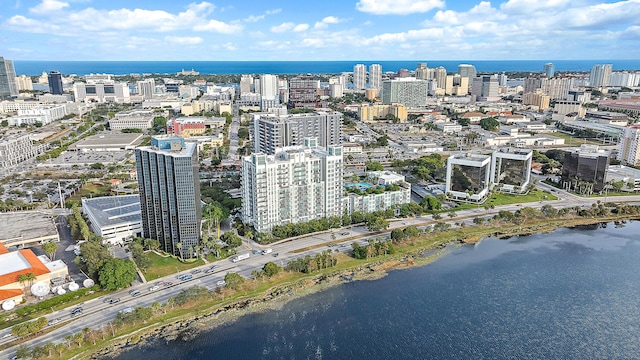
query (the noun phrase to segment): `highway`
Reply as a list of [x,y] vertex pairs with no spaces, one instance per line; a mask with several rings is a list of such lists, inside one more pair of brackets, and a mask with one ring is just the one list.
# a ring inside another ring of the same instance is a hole
[[[46,319],[60,319],[64,326],[40,337],[23,342],[29,347],[40,346],[48,342],[58,343],[64,341],[64,337],[79,332],[84,328],[98,328],[105,327],[109,321],[113,320],[119,311],[129,307],[148,306],[156,301],[162,303],[175,296],[182,290],[195,285],[203,286],[209,289],[215,289],[228,272],[235,272],[246,278],[251,277],[251,271],[261,269],[266,262],[273,261],[282,266],[292,259],[318,253],[330,249],[344,252],[352,250],[350,244],[355,241],[365,245],[370,237],[383,236],[388,237],[392,229],[411,225],[423,227],[436,223],[431,216],[421,216],[412,218],[392,220],[389,227],[383,235],[373,235],[363,226],[355,226],[302,236],[297,238],[284,240],[268,246],[260,246],[252,242],[243,244],[238,253],[252,253],[248,259],[234,263],[229,258],[199,267],[200,272],[193,275],[193,279],[186,281],[178,280],[181,275],[191,274],[193,270],[186,271],[125,289],[109,295],[110,298],[120,298],[120,302],[113,305],[103,302],[104,296],[58,311],[46,315]],[[502,210],[514,211],[524,207],[539,208],[546,204],[559,208],[576,206],[589,207],[598,200],[605,201],[605,197],[589,198],[580,197],[551,187],[560,200],[546,201],[501,206],[494,209],[486,210],[481,206],[475,209],[457,211],[454,218],[442,220],[453,225],[463,219],[468,225],[472,225],[471,219],[476,216],[489,217]],[[608,201],[633,203],[640,204],[640,195],[608,197]],[[10,328],[0,330],[0,345],[15,340]],[[263,249],[268,247],[272,248],[274,253],[266,255],[254,254],[253,250]],[[70,310],[79,306],[83,307],[83,313],[75,318],[71,317]],[[8,358],[14,353],[14,349],[0,350],[0,358]],[[151,286],[159,282],[163,283],[157,291],[150,291]],[[142,293],[136,297],[131,296],[129,291],[138,290]],[[539,188],[545,189],[549,186],[539,182]],[[326,246],[331,242],[340,243],[334,247]],[[301,252],[296,251],[310,247],[315,248]],[[212,267],[209,273],[204,272]]]

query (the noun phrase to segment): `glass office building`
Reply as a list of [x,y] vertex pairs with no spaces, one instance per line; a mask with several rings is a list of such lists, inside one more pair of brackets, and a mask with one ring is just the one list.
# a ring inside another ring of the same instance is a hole
[[152,146],[136,148],[136,162],[144,237],[160,240],[162,250],[175,255],[187,258],[195,256],[194,249],[199,243],[200,239],[201,207],[199,178],[198,173],[199,167],[196,143],[185,142],[183,138],[172,136],[158,136],[152,138]]

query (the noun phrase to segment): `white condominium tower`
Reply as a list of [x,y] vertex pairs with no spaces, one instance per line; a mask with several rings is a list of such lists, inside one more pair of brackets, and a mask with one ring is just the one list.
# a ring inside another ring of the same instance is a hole
[[476,69],[474,65],[466,64],[459,64],[458,67],[458,74],[462,77],[470,78],[471,79],[475,78],[477,74]]
[[634,124],[626,127],[624,134],[620,139],[617,158],[620,161],[624,164],[634,166],[640,165],[640,125]]
[[366,87],[367,74],[366,67],[364,64],[358,64],[354,66],[353,79],[354,89],[359,90],[365,89]]
[[382,86],[382,66],[379,64],[372,64],[369,68],[369,88],[374,89],[380,89]]
[[333,216],[341,216],[343,212],[343,159],[341,146],[330,146],[326,149],[319,147],[316,138],[306,138],[303,146],[298,146],[279,149],[274,156],[261,153],[255,153],[242,159],[242,215],[244,223],[253,226],[257,232],[270,231],[274,226],[307,221]]
[[612,64],[597,64],[592,67],[589,79],[591,87],[604,87],[609,86],[612,70]]
[[303,140],[310,137],[317,138],[319,146],[323,147],[340,144],[342,118],[342,114],[338,112],[327,112],[318,111],[311,113],[281,115],[258,113],[252,115],[254,130],[254,136],[253,140],[254,148],[254,152],[272,155],[276,153],[276,149],[290,146],[303,145]]

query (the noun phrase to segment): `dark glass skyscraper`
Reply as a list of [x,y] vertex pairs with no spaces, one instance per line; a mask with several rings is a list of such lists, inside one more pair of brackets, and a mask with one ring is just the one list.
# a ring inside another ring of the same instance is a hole
[[59,71],[51,71],[48,75],[48,80],[50,92],[52,94],[58,95],[63,94],[63,90],[62,77]]
[[201,210],[200,189],[198,173],[199,167],[196,143],[186,143],[183,138],[172,136],[158,136],[152,138],[152,146],[136,148],[136,163],[138,179],[144,237],[159,240],[163,251],[187,258],[195,256],[193,249],[199,244],[200,236]]

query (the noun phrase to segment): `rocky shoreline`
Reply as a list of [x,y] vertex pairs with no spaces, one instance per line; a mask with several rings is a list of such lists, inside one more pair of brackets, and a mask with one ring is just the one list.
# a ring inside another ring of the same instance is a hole
[[261,295],[235,301],[229,304],[212,309],[209,313],[194,316],[166,324],[141,329],[132,334],[124,335],[113,341],[109,346],[99,350],[87,358],[94,359],[114,358],[123,351],[138,346],[150,346],[154,342],[160,340],[168,342],[173,341],[189,341],[196,337],[201,331],[209,330],[219,326],[231,323],[241,316],[253,313],[270,310],[277,310],[288,302],[297,298],[325,290],[331,287],[352,281],[371,280],[379,279],[387,275],[389,271],[430,263],[446,253],[445,249],[418,249],[413,257],[406,257],[399,259],[385,259],[345,271],[339,271],[329,274],[321,274],[302,279],[290,284],[280,285]]
[[[426,265],[447,254],[451,246],[460,246],[464,244],[475,244],[487,236],[476,237],[453,239],[435,245],[431,248],[419,248],[403,257],[382,259],[351,269],[339,271],[328,274],[312,275],[288,284],[276,286],[262,294],[233,301],[232,303],[213,308],[208,313],[195,315],[163,325],[155,324],[113,340],[109,346],[101,349],[90,355],[81,354],[75,358],[102,359],[115,357],[121,352],[136,346],[150,346],[154,342],[159,340],[168,341],[188,341],[197,336],[200,332],[233,322],[239,317],[247,314],[276,309],[280,308],[289,301],[352,281],[373,280],[386,276],[389,271],[417,266]],[[528,226],[516,231],[501,231],[486,235],[502,238],[548,232],[558,228],[555,224],[546,223],[538,226]],[[612,219],[592,219],[588,221],[581,219],[575,222],[570,221],[563,225],[569,227],[595,223],[616,221]]]

